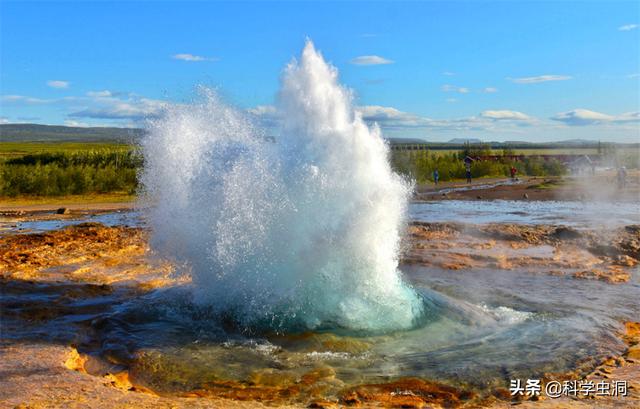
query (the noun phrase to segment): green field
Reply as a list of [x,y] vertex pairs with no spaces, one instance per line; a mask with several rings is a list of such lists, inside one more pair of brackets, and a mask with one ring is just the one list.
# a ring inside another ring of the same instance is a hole
[[[519,155],[533,156],[540,155],[594,155],[598,154],[598,148],[545,148],[541,149],[535,148],[531,149],[514,149],[512,154]],[[440,155],[448,155],[454,153],[460,152],[462,148],[457,149],[429,149],[428,152]],[[494,154],[499,154],[503,151],[499,149],[495,149],[491,151]]]
[[117,143],[101,142],[10,142],[0,142],[0,160],[7,158],[16,157],[31,154],[43,153],[64,152],[108,151],[128,151],[132,149],[131,145]]
[[142,157],[133,146],[114,143],[78,143],[74,142],[54,143],[28,143],[6,142],[0,144],[0,196],[6,203],[8,198],[50,196],[58,196],[102,194],[115,194],[129,196],[136,193],[138,185],[137,174],[142,165]]
[[[65,141],[29,142],[0,142],[0,199],[5,203],[23,198],[33,201],[38,198],[57,197],[73,197],[73,202],[85,195],[89,201],[95,201],[96,195],[124,198],[128,201],[138,191],[138,173],[143,163],[143,158],[135,145],[109,141],[91,142]],[[441,181],[464,179],[465,169],[462,160],[466,155],[526,155],[526,160],[512,161],[506,156],[498,160],[472,163],[473,178],[490,177],[507,177],[512,166],[516,168],[519,176],[561,176],[568,171],[557,159],[543,160],[538,155],[596,155],[600,152],[607,166],[626,166],[630,168],[639,168],[640,148],[636,146],[601,151],[597,148],[563,147],[554,148],[544,147],[508,150],[489,148],[485,145],[476,147],[466,146],[454,149],[406,150],[391,150],[392,167],[399,173],[420,183],[431,183],[433,179],[433,170],[438,169]]]

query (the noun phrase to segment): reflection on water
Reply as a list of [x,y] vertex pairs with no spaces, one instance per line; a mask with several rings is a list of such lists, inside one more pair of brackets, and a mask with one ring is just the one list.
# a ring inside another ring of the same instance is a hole
[[109,212],[86,215],[82,215],[72,216],[68,218],[61,218],[51,219],[48,213],[45,218],[39,218],[35,215],[32,219],[14,222],[0,221],[0,232],[3,231],[13,233],[35,233],[56,230],[69,226],[87,222],[94,222],[103,224],[107,226],[118,226],[116,225],[135,227],[141,226],[144,224],[142,211],[116,211],[114,212]]

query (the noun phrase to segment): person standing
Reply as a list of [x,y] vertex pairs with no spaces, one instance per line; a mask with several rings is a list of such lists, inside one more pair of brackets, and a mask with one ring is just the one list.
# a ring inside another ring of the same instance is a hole
[[465,166],[467,183],[472,183],[471,166],[473,159],[470,158],[472,157],[467,156],[464,160]]
[[437,186],[439,182],[439,172],[437,168],[433,171],[433,179],[435,186]]
[[617,176],[618,188],[623,190],[626,186],[627,171],[625,166],[622,166],[618,168]]
[[512,181],[516,181],[516,179],[517,169],[513,166],[511,166],[510,171],[510,173]]

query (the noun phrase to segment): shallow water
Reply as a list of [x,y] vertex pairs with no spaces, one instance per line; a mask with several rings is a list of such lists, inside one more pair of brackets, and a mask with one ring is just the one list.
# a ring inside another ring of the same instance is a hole
[[640,202],[623,202],[613,203],[569,201],[524,201],[504,200],[482,201],[450,200],[419,202],[410,204],[410,217],[415,220],[433,222],[454,222],[480,224],[491,223],[544,224],[559,224],[571,226],[578,228],[611,228],[640,223]]
[[[110,314],[97,335],[102,345],[100,353],[108,355],[113,352],[103,345],[120,345],[127,339],[133,350],[146,351],[139,365],[144,368],[167,367],[151,376],[144,371],[150,386],[166,390],[194,388],[206,380],[219,378],[243,381],[260,371],[276,368],[280,373],[298,376],[326,364],[337,372],[337,378],[348,384],[375,382],[399,377],[416,376],[482,387],[504,385],[510,378],[540,376],[544,373],[570,370],[582,364],[589,365],[591,359],[622,352],[624,345],[614,336],[620,329],[620,321],[637,317],[640,288],[636,273],[632,285],[616,286],[594,281],[582,281],[561,277],[495,270],[450,272],[407,267],[405,271],[409,281],[425,295],[431,316],[417,329],[378,335],[365,335],[346,331],[297,334],[249,334],[239,331],[190,303],[187,295],[175,290],[154,293],[121,305]],[[187,375],[183,384],[171,383],[175,371]]]
[[18,222],[8,221],[0,221],[0,232],[21,233],[38,233],[61,229],[65,227],[88,222],[94,222],[103,224],[107,226],[115,226],[117,225],[135,227],[139,227],[144,224],[143,215],[143,211],[127,210],[84,215],[73,216],[62,219],[49,219],[50,215],[43,219],[36,216],[31,220],[17,221]]

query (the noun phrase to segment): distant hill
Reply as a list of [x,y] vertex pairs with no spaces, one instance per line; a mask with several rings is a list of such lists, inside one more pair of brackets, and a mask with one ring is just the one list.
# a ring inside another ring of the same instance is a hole
[[581,139],[569,139],[571,140],[567,140],[555,142],[556,144],[566,146],[573,146],[592,145],[597,145],[598,143],[597,141]]
[[479,139],[475,138],[455,138],[450,140],[446,143],[455,144],[464,144],[468,142],[468,143],[473,144],[479,144],[483,142]]
[[422,144],[427,143],[427,141],[422,139],[412,138],[397,138],[393,137],[395,138],[386,138],[392,145],[395,144]]
[[134,128],[98,127],[79,127],[57,126],[33,124],[0,124],[0,142],[101,142],[132,143],[137,142],[144,132],[142,129]]

